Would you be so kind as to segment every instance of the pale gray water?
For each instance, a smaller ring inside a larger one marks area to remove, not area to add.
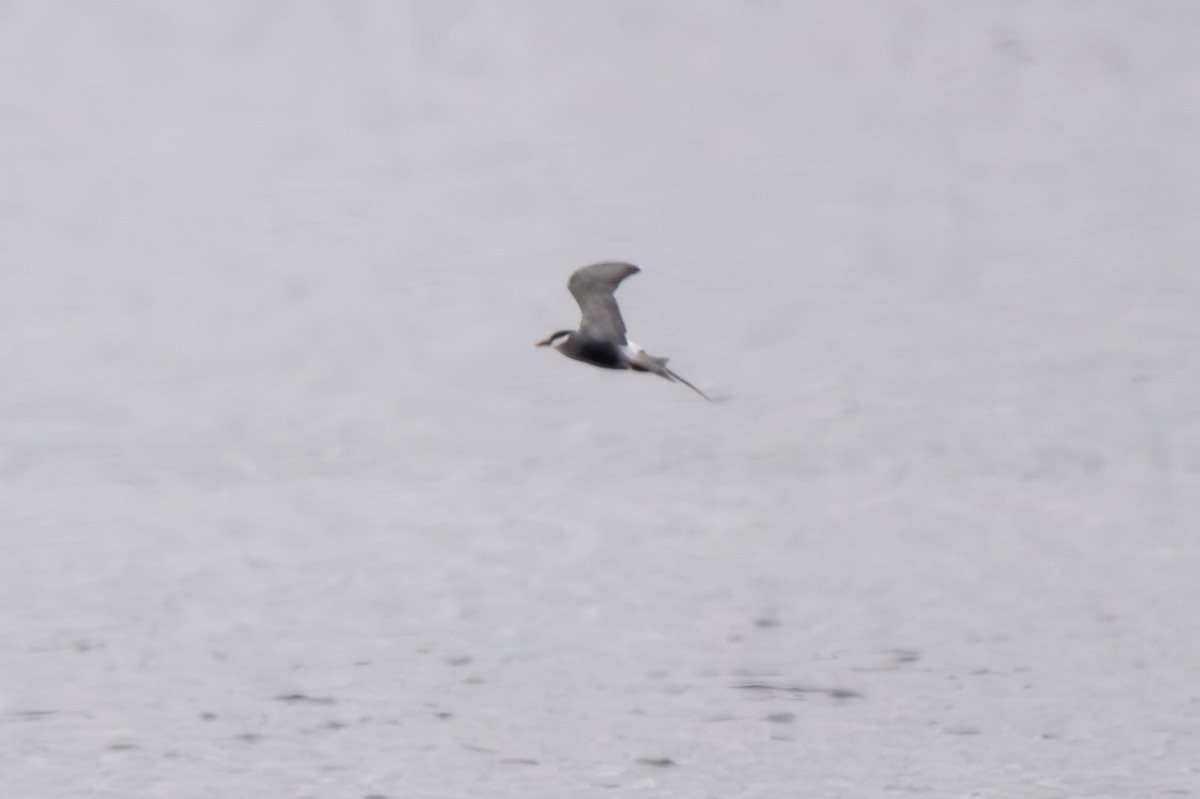
[[[1200,49],[1200,6],[1187,2],[691,2],[86,4],[27,0],[0,7],[0,797],[390,797],[1147,797],[1200,795]],[[532,345],[578,319],[564,282],[574,267],[610,258],[643,266],[618,293],[633,338],[722,403],[652,377],[592,369]]]

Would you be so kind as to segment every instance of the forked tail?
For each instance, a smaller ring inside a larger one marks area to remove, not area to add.
[[[636,370],[651,372],[672,382],[679,382],[691,389],[710,402],[713,400],[702,391],[667,367],[668,358],[651,355],[630,342],[626,354],[630,367]]]
[[[693,390],[705,399],[711,403],[712,399],[702,391],[688,381],[664,366],[663,369],[664,376],[673,381],[679,382]]]

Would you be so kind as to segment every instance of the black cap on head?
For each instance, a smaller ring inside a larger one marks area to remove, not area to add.
[[[552,345],[560,338],[570,336],[573,331],[567,330],[561,330],[554,333],[545,340],[538,342],[536,346],[547,346]]]

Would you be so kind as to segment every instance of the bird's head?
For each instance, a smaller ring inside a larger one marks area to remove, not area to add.
[[[537,343],[536,346],[552,346],[559,347],[566,343],[573,331],[565,330],[561,330],[554,333],[544,340]]]

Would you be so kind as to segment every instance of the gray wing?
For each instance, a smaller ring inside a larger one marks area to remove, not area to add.
[[[605,262],[581,268],[572,274],[567,285],[580,307],[582,316],[579,333],[584,337],[609,341],[620,344],[625,343],[625,327],[613,294],[622,280],[640,271],[638,267],[631,264],[618,262]]]

